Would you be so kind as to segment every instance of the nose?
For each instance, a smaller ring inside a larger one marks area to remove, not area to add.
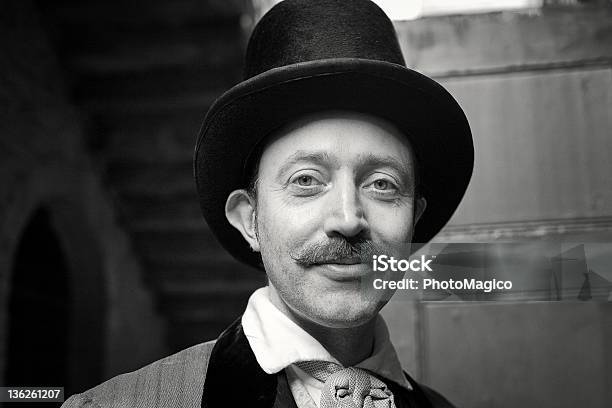
[[[341,235],[347,238],[354,237],[365,231],[368,227],[358,189],[352,181],[347,180],[335,186],[334,194],[330,194],[329,210],[324,225],[325,234],[330,237],[334,236]]]

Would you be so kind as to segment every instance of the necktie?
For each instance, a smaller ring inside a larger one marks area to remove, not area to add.
[[[320,408],[396,408],[393,395],[386,384],[363,369],[353,367],[343,368],[338,364],[322,361],[309,361],[296,363],[298,367],[315,378],[324,383],[321,395]]]

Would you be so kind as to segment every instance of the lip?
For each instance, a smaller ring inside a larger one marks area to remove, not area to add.
[[[327,261],[320,264],[319,265],[324,264],[328,264],[335,265],[333,264],[346,265],[360,264],[362,263],[360,258],[356,257],[349,257],[345,258],[337,259]]]
[[[322,274],[333,281],[344,282],[358,281],[362,279],[371,272],[368,265],[358,260],[349,261],[347,260],[335,260],[332,262],[318,264],[314,265],[322,270]]]

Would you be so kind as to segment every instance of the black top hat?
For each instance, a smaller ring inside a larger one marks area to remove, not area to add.
[[[244,80],[217,99],[206,115],[197,140],[194,159],[194,171],[201,208],[208,225],[224,247],[236,258],[255,267],[262,268],[260,256],[252,251],[240,234],[225,218],[225,201],[233,190],[247,187],[246,161],[255,146],[278,127],[311,113],[327,110],[348,110],[370,114],[390,121],[404,132],[416,154],[420,173],[420,191],[427,200],[427,208],[415,229],[413,242],[425,243],[435,236],[451,217],[461,200],[471,177],[473,166],[473,144],[468,121],[455,99],[437,82],[406,67],[392,23],[382,10],[370,0],[285,0],[274,7],[262,18],[253,31],[247,48]]]

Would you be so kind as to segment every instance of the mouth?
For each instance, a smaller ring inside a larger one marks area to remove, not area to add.
[[[312,265],[322,270],[322,274],[329,279],[338,282],[352,282],[359,281],[364,278],[367,274],[371,272],[368,265],[364,263],[358,258],[344,258],[340,259],[327,260]]]
[[[361,264],[362,262],[360,258],[358,257],[349,257],[345,258],[331,259],[315,263],[315,265],[352,265]]]

